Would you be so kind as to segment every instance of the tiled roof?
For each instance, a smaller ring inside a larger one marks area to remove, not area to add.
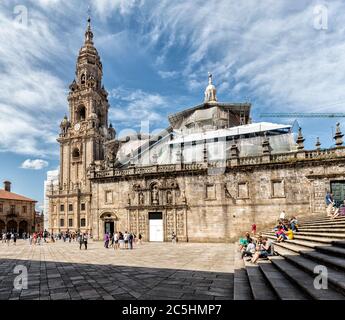
[[[38,201],[22,196],[15,193],[9,192],[2,189],[0,189],[0,200],[16,200],[23,201],[36,202]]]

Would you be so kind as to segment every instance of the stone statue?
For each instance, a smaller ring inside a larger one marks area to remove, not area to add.
[[[172,204],[173,198],[172,200],[172,195],[171,191],[167,191],[167,204]]]
[[[142,192],[140,192],[139,195],[139,205],[143,205],[144,203],[144,196]]]
[[[157,186],[154,186],[151,193],[152,193],[152,204],[157,204],[159,203],[158,194],[158,190]]]

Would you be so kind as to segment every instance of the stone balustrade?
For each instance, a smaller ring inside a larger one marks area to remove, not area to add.
[[[298,161],[302,161],[326,159],[334,159],[345,158],[345,147],[336,148],[321,150],[313,150],[309,151],[305,150],[300,150],[292,152],[276,154],[254,156],[242,157],[237,157],[234,159],[229,159],[226,161],[215,161],[192,163],[184,163],[157,165],[153,165],[138,167],[132,167],[124,169],[106,169],[96,166],[94,170],[90,170],[89,177],[92,179],[97,179],[126,176],[151,174],[169,172],[203,171],[212,168],[225,167],[229,168],[233,167],[257,165],[264,165],[280,163],[289,163]],[[51,189],[51,194],[61,194],[62,190],[58,188]]]

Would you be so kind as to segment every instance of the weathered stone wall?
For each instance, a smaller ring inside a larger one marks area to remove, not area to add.
[[[235,168],[228,168],[225,173],[213,174],[207,171],[191,172],[176,172],[153,175],[139,175],[124,179],[113,178],[109,179],[94,180],[92,186],[92,203],[93,235],[103,238],[104,222],[100,217],[106,213],[110,213],[116,220],[116,229],[123,231],[130,230],[134,232],[141,232],[148,240],[148,213],[158,211],[163,213],[165,240],[169,240],[171,232],[180,230],[180,239],[191,241],[205,241],[209,242],[230,241],[251,228],[252,223],[256,223],[258,227],[275,223],[283,209],[289,217],[294,215],[298,217],[325,212],[324,198],[326,190],[330,188],[330,180],[344,180],[343,169],[341,163],[345,160],[332,161],[302,162],[294,164],[276,164],[239,166]],[[159,184],[159,204],[154,205],[150,201],[150,184]],[[167,204],[165,197],[168,186],[171,181],[176,182],[177,188],[172,190],[172,204]],[[143,193],[144,202],[140,205],[139,192]],[[186,200],[186,207],[184,207],[184,196]],[[137,191],[134,186],[139,186]]]

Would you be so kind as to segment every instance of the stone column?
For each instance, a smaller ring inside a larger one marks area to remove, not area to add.
[[[230,152],[231,166],[237,166],[239,163],[239,150],[237,146],[237,145],[233,139],[232,143],[232,147],[231,145]]]
[[[271,147],[269,141],[269,137],[268,139],[267,135],[265,131],[264,138],[262,144],[263,162],[267,162],[266,163],[270,162]]]

